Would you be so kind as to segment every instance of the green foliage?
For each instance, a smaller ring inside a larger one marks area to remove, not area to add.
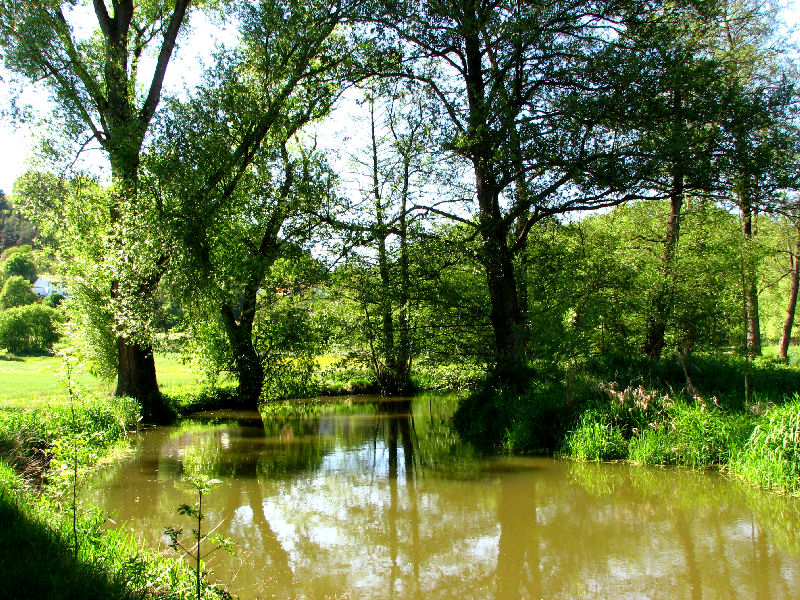
[[[314,373],[318,366],[315,357],[321,349],[326,333],[325,323],[318,318],[319,313],[313,313],[314,292],[303,293],[298,289],[293,293],[282,295],[262,293],[259,299],[258,310],[254,324],[253,343],[264,366],[264,380],[261,396],[262,402],[288,398],[300,398],[313,396],[318,393]]]
[[[37,279],[37,269],[36,264],[30,252],[19,251],[10,253],[0,264],[0,280],[7,280],[12,277],[21,277],[31,284]]]
[[[16,354],[43,352],[52,351],[53,344],[58,340],[60,332],[60,325],[63,320],[62,314],[55,309],[39,304],[31,304],[13,308],[0,312],[0,347],[4,347]]]
[[[195,474],[184,478],[198,495],[198,501],[193,507],[185,504],[178,507],[177,512],[194,520],[197,528],[192,530],[192,536],[196,543],[188,547],[181,542],[182,530],[171,527],[167,527],[164,532],[165,536],[169,539],[169,545],[172,549],[180,552],[195,562],[196,596],[197,600],[201,600],[204,580],[203,559],[221,548],[232,552],[232,543],[229,539],[202,533],[202,523],[206,516],[203,510],[203,497],[211,491],[212,487],[221,483],[219,479],[212,479],[200,474]],[[203,551],[202,545],[204,541],[210,542],[217,545],[214,549]]]
[[[633,357],[641,353],[651,310],[651,300],[664,283],[661,268],[663,231],[668,213],[668,204],[662,201],[645,201],[617,207],[606,214],[595,215],[567,225],[546,221],[533,229],[527,251],[526,272],[530,325],[538,333],[532,342],[533,357],[581,358],[612,353]],[[671,298],[674,305],[667,322],[666,347],[681,353],[725,349],[741,340],[741,283],[739,278],[741,245],[738,220],[727,210],[694,200],[682,218],[678,260],[673,273]]]
[[[773,409],[761,419],[741,452],[733,460],[732,471],[749,481],[762,487],[796,493],[800,492],[800,397],[796,393],[791,402]]]
[[[0,189],[0,252],[0,261],[2,261],[19,248],[30,251],[30,245],[36,238],[38,233],[35,227],[19,210],[17,206],[10,202],[4,193]]]
[[[68,540],[72,535],[72,524],[64,519],[57,503],[28,491],[22,479],[0,459],[0,521],[4,523],[3,540],[0,544],[0,561],[4,566],[4,591],[14,598],[76,598],[118,600],[136,598],[140,600],[187,600],[193,597],[193,575],[180,560],[165,558],[156,551],[140,545],[133,532],[109,527],[108,521],[96,510],[81,511],[78,516],[77,529],[80,541],[77,559]],[[222,598],[227,597],[217,588],[209,588],[209,595]]]
[[[63,277],[70,290],[70,301],[67,308],[69,321],[66,332],[70,344],[85,364],[91,364],[94,372],[108,378],[116,376],[118,352],[115,330],[118,324],[115,314],[117,308],[111,300],[110,293],[114,278],[123,276],[108,259],[109,245],[113,243],[107,234],[113,228],[111,223],[112,201],[111,194],[91,178],[82,175],[68,180],[46,172],[28,172],[15,182],[15,192],[23,210],[33,218],[45,234],[57,241],[55,257],[59,275]],[[135,314],[134,307],[128,307],[127,315]]]
[[[623,459],[628,457],[628,446],[619,428],[608,422],[604,415],[590,411],[583,414],[577,428],[568,433],[565,443],[565,450],[571,457],[579,460],[602,461]]]
[[[60,307],[65,298],[65,296],[55,291],[41,301],[44,305],[55,309],[56,308]]]
[[[23,306],[35,303],[38,299],[29,282],[21,276],[17,275],[13,275],[6,279],[0,294],[0,310],[10,309],[14,307]]]
[[[462,399],[453,417],[454,425],[462,438],[484,450],[495,451],[502,449],[515,452],[550,452],[558,448],[575,417],[574,408],[567,401],[567,388],[552,375],[548,376],[529,377],[526,381],[523,375],[516,384],[498,384],[490,378]]]
[[[230,384],[209,386],[205,384],[190,386],[184,386],[166,391],[163,395],[164,401],[173,411],[177,416],[184,415],[203,410],[209,410],[234,407],[240,405],[240,400],[237,395],[235,384]]]
[[[35,477],[60,477],[59,470],[64,469],[64,461],[57,460],[53,465],[55,475],[48,471],[56,449],[59,456],[64,456],[62,450],[71,443],[71,431],[78,430],[87,443],[80,448],[79,461],[83,464],[93,464],[102,453],[137,427],[140,416],[138,403],[130,398],[103,398],[88,394],[77,408],[74,422],[69,405],[62,404],[25,410],[0,410],[0,449],[14,467]]]
[[[769,360],[748,361],[745,357],[733,354],[693,354],[685,358],[673,354],[657,362],[651,361],[643,357],[632,357],[617,353],[609,353],[592,357],[580,365],[587,375],[596,380],[615,383],[615,390],[642,387],[658,395],[673,394],[683,391],[690,394],[689,381],[697,393],[706,398],[716,398],[719,405],[729,410],[741,411],[746,409],[745,380],[749,383],[752,399],[757,397],[769,402],[780,403],[800,388],[800,371],[787,365]]]

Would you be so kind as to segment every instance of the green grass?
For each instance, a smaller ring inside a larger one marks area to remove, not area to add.
[[[762,417],[743,449],[732,459],[731,470],[748,481],[762,487],[797,494],[800,490],[800,396],[795,395],[793,401],[772,410],[766,415]]]
[[[0,598],[53,599],[85,598],[186,600],[196,597],[192,575],[187,565],[178,559],[168,559],[153,551],[139,547],[132,533],[119,529],[108,529],[106,519],[96,510],[74,502],[75,481],[80,482],[86,473],[103,464],[119,449],[127,446],[130,431],[136,427],[139,420],[139,405],[130,398],[118,398],[82,392],[71,399],[67,396],[47,401],[33,401],[34,407],[7,402],[0,415],[0,570],[3,574]],[[229,597],[223,590],[206,586],[203,599]]]
[[[0,409],[32,407],[53,402],[57,404],[67,398],[66,388],[61,381],[63,370],[62,359],[56,356],[37,357],[0,358]],[[190,371],[188,367],[181,362],[180,354],[156,355],[156,368],[159,385],[163,391],[194,383],[198,380],[198,375]],[[76,377],[78,385],[90,393],[101,395],[110,395],[114,388],[114,383],[97,378],[85,373],[78,373]]]

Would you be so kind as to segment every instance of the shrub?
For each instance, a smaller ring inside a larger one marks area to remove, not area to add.
[[[564,435],[575,421],[574,406],[567,403],[567,387],[555,377],[527,378],[523,375],[518,383],[498,384],[490,378],[461,400],[452,420],[461,437],[485,451],[502,449],[514,452],[530,452],[553,451],[561,446]]]
[[[0,309],[7,309],[32,304],[37,301],[37,297],[29,282],[20,276],[13,276],[7,279],[0,294]]]
[[[3,347],[16,354],[50,351],[59,336],[59,325],[62,319],[60,313],[54,309],[40,304],[33,304],[13,308],[0,312],[0,347]]]
[[[65,296],[57,292],[53,292],[48,296],[43,299],[43,304],[52,308],[58,308],[62,303],[65,298]]]

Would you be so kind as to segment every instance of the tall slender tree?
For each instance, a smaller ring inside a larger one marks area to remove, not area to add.
[[[722,155],[723,191],[740,212],[743,239],[742,284],[745,350],[749,356],[761,355],[761,331],[758,303],[758,261],[752,249],[756,215],[774,204],[779,195],[787,155],[791,155],[791,136],[786,136],[784,129],[796,102],[796,95],[789,75],[784,44],[778,35],[778,8],[772,3],[765,4],[746,0],[723,2],[723,21],[716,38],[716,54],[725,64],[725,87],[721,99],[726,117],[721,122],[723,137]]]
[[[669,206],[664,236],[659,242],[662,247],[658,278],[650,294],[643,352],[654,361],[659,359],[665,343],[665,334],[674,309],[679,241],[683,207],[687,194],[711,194],[713,187],[713,158],[720,114],[719,98],[723,74],[720,62],[713,57],[713,35],[719,16],[713,3],[700,5],[668,3],[631,21],[625,34],[625,41],[631,44],[627,57],[633,62],[626,68],[646,75],[640,79],[636,93],[647,97],[642,109],[631,116],[631,128],[639,130],[642,140],[642,159],[653,163],[651,186],[668,200]]]

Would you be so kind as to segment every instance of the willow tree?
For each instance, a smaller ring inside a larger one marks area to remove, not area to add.
[[[334,0],[266,0],[245,5],[237,14],[242,36],[240,47],[221,56],[206,75],[206,85],[186,101],[171,101],[169,115],[161,122],[153,152],[148,157],[149,191],[161,213],[160,222],[167,229],[178,259],[171,266],[174,287],[197,314],[210,315],[224,330],[227,360],[238,379],[240,401],[256,406],[264,379],[264,357],[259,352],[253,336],[260,291],[265,285],[271,267],[287,248],[298,246],[314,234],[314,223],[307,217],[330,196],[331,176],[324,161],[311,143],[304,143],[303,128],[329,112],[356,57],[338,27],[351,4]]]
[[[495,344],[494,371],[500,379],[513,380],[525,369],[528,333],[519,297],[515,257],[524,249],[528,233],[537,222],[552,215],[613,205],[637,196],[635,166],[627,150],[633,138],[621,134],[609,109],[623,99],[622,92],[632,82],[616,72],[606,58],[625,26],[626,3],[585,0],[574,2],[533,2],[462,0],[378,3],[385,8],[376,18],[402,55],[401,67],[390,75],[422,81],[447,117],[440,125],[441,150],[456,156],[472,171],[472,198],[462,212],[434,202],[426,207],[429,212],[447,215],[473,229],[481,241],[480,260],[484,268],[491,301],[491,321]]]
[[[0,6],[0,44],[6,67],[26,80],[45,85],[56,108],[53,125],[63,139],[77,141],[84,147],[93,141],[104,151],[111,168],[112,192],[105,252],[101,259],[117,274],[106,292],[117,315],[115,330],[117,350],[117,395],[129,395],[143,400],[159,393],[152,350],[135,319],[128,318],[131,303],[152,295],[160,277],[159,270],[166,258],[131,251],[130,245],[135,236],[128,235],[145,209],[139,193],[140,162],[147,135],[161,99],[166,74],[181,33],[186,27],[190,11],[207,3],[199,0],[98,0],[79,2],[72,0],[6,0]],[[155,59],[151,69],[143,69],[148,57]],[[89,36],[84,33],[90,21],[94,26]]]

